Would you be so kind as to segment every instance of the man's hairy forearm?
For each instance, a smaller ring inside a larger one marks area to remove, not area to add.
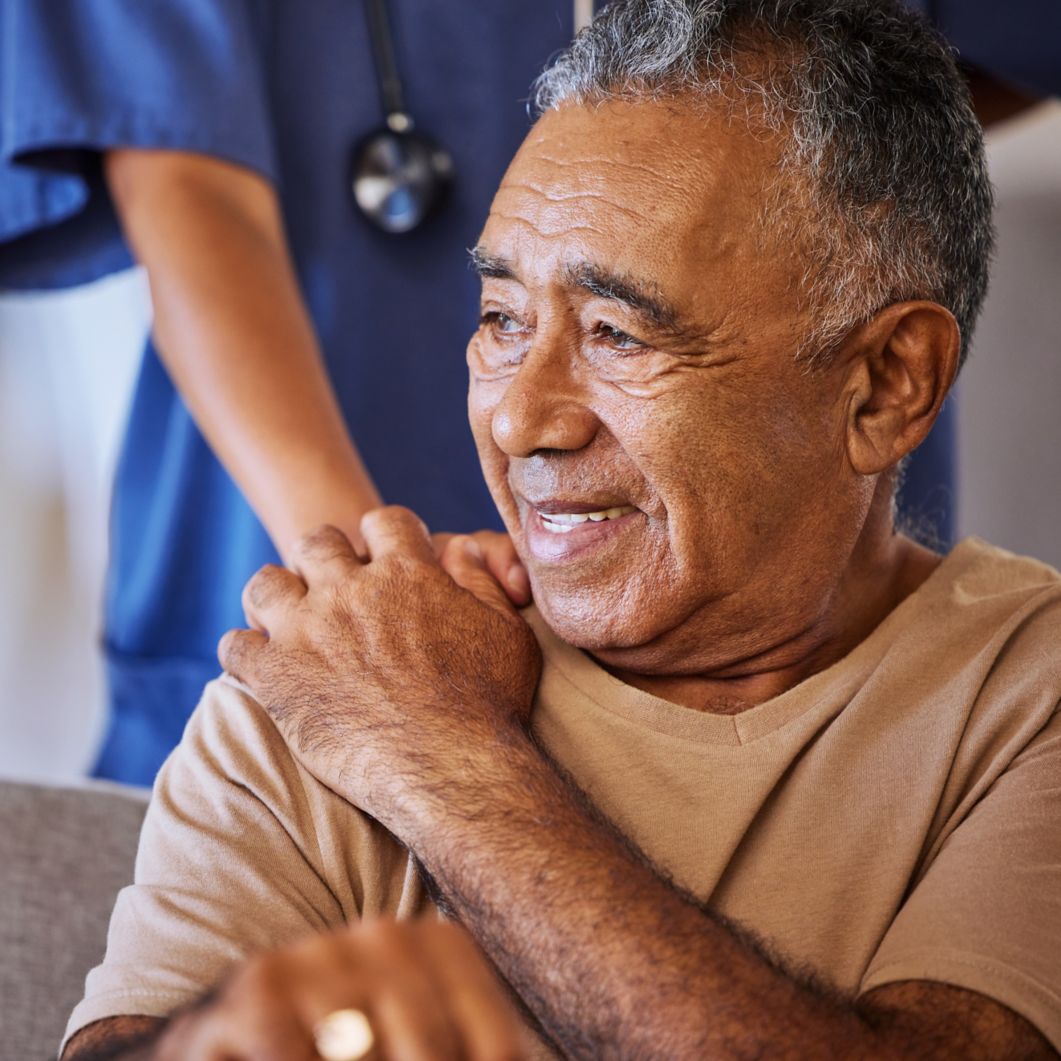
[[[570,1056],[586,1058],[694,1057],[786,1056],[784,1043],[792,1043],[792,1056],[806,1057],[817,1042],[826,1050],[831,1042],[869,1031],[848,1007],[784,974],[747,942],[662,879],[629,844],[597,816],[578,792],[530,748],[510,767],[520,783],[507,792],[495,789],[491,805],[472,809],[472,798],[453,800],[445,828],[414,848],[455,910],[556,1043]]]
[[[586,1058],[698,1057],[757,1058],[955,1056],[947,1039],[939,1052],[907,1026],[873,1018],[813,979],[787,970],[755,941],[672,886],[597,815],[571,783],[530,746],[510,753],[510,783],[492,787],[489,800],[450,790],[442,829],[412,839],[412,846],[453,907],[551,1037],[570,1056]]]

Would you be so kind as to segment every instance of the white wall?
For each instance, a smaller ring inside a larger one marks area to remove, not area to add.
[[[110,483],[133,380],[148,327],[149,303],[143,275],[131,272],[76,291],[54,294],[0,298],[0,776],[60,779],[83,773],[91,764],[104,720],[103,670],[98,650]]]
[[[110,475],[149,315],[146,284],[135,272],[72,293],[0,299],[0,776],[63,778],[82,772],[92,760],[103,719],[102,671],[97,651]],[[998,188],[999,249],[992,290],[972,358],[961,381],[959,529],[1061,565],[1061,104],[1053,104],[992,134],[989,143],[990,163]]]
[[[971,359],[964,370],[959,392],[959,526],[963,534],[974,533],[1013,550],[1037,556],[1061,568],[1061,102],[1054,102],[1006,125],[989,137],[989,161],[997,192],[998,251],[989,295]]]

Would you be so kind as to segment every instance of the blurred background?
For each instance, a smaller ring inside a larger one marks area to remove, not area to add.
[[[106,692],[100,641],[111,489],[115,464],[151,318],[150,302],[143,273],[135,268],[77,289],[51,293],[0,293],[0,769],[0,776],[57,781],[86,773],[94,760],[104,727]],[[957,391],[956,537],[975,535],[1061,567],[1061,356],[1061,103],[1047,100],[991,126],[988,137],[990,168],[997,191],[998,248],[991,289],[973,349]]]

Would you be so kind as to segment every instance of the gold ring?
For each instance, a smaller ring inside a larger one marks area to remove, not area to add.
[[[375,1039],[371,1024],[363,1011],[352,1008],[335,1010],[323,1018],[314,1028],[314,1036],[317,1053],[325,1061],[359,1061],[367,1055],[374,1045]]]

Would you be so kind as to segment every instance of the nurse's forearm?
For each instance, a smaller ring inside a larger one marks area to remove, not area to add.
[[[160,356],[204,435],[252,505],[285,558],[299,535],[322,522],[338,525],[355,540],[361,514],[381,501],[345,428],[292,268],[275,193],[267,181],[246,169],[203,156],[177,152],[124,149],[107,154],[104,171],[129,243],[148,273],[155,313],[154,333]]]

